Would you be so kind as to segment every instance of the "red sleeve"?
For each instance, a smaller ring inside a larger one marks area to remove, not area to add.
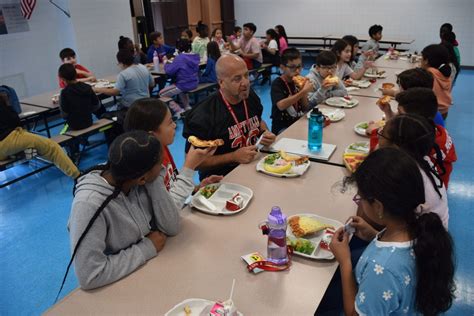
[[[58,76],[58,80],[59,86],[61,89],[65,88],[66,85],[65,84]]]
[[[375,129],[371,132],[370,139],[370,152],[373,152],[376,148],[378,144],[378,140],[377,129]]]
[[[75,67],[75,69],[78,69],[82,71],[89,72],[90,72],[87,68],[79,64],[76,64]],[[80,75],[78,74],[77,78],[86,78],[82,75]]]
[[[436,152],[434,149],[429,157],[435,165],[438,172],[446,188],[448,188],[449,181],[450,177],[453,167],[453,162],[457,161],[457,157],[454,145],[451,138],[445,129],[438,124],[436,127],[436,135],[435,142],[439,147],[442,155],[443,165],[446,172],[442,175],[442,170],[440,166],[436,162]]]

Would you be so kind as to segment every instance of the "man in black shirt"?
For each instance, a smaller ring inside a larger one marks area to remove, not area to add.
[[[92,126],[92,112],[99,118],[105,111],[105,110],[99,101],[91,86],[85,83],[76,81],[77,73],[72,64],[64,64],[59,67],[58,73],[60,80],[67,86],[61,91],[60,100],[60,107],[62,114],[71,130],[79,130]]]
[[[204,140],[224,139],[224,145],[217,148],[214,156],[210,157],[199,166],[200,180],[210,175],[225,175],[235,168],[239,164],[252,162],[257,154],[256,142],[263,133],[261,144],[267,146],[271,145],[275,140],[275,135],[269,131],[267,125],[261,118],[263,109],[260,99],[251,89],[246,64],[239,56],[228,54],[221,56],[216,65],[216,72],[220,90],[206,99],[186,115],[183,136],[187,138],[193,135]],[[186,143],[186,152],[191,144]]]
[[[11,156],[30,148],[36,149],[39,155],[52,162],[68,176],[75,178],[79,176],[80,172],[58,144],[50,139],[29,132],[21,128],[21,123],[17,113],[9,105],[5,95],[0,94],[0,160],[4,160]]]

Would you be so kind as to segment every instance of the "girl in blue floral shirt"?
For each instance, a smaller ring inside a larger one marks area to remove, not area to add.
[[[340,265],[344,311],[346,315],[436,315],[450,308],[454,295],[454,269],[452,240],[437,214],[427,213],[417,217],[416,209],[425,202],[423,180],[417,164],[409,155],[398,149],[392,148],[382,148],[370,154],[350,179],[357,184],[358,192],[354,199],[368,217],[386,228],[379,233],[358,216],[352,218],[352,225],[356,230],[356,236],[366,240],[373,239],[360,258],[353,272],[349,247],[349,236],[342,228],[337,231],[330,245],[331,249]]]

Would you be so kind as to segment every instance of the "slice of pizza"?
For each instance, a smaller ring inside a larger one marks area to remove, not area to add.
[[[296,75],[298,76],[294,76],[292,79],[298,89],[301,89],[305,85],[307,78],[304,77],[300,75]]]
[[[368,156],[365,154],[356,154],[350,153],[352,154],[344,154],[343,159],[345,165],[350,172],[355,172],[356,170],[365,159]]]
[[[224,145],[224,141],[222,139],[210,140],[202,140],[200,139],[195,136],[189,136],[188,139],[189,143],[190,143],[195,147],[203,148],[210,147],[216,147]]]
[[[298,238],[321,231],[327,228],[333,228],[333,226],[328,224],[323,223],[318,220],[317,219],[305,216],[294,216],[289,219],[289,224],[291,228],[294,235]]]

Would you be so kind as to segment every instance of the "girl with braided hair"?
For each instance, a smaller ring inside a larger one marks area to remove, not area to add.
[[[108,164],[96,167],[79,177],[74,189],[74,199],[68,225],[71,242],[72,256],[63,281],[63,285],[72,262],[74,262],[75,271],[82,289],[92,289],[112,283],[126,276],[155,256],[164,247],[167,237],[178,234],[180,219],[177,208],[164,186],[163,171],[161,167],[162,147],[159,141],[152,135],[144,131],[134,131],[119,135],[110,146]]]

